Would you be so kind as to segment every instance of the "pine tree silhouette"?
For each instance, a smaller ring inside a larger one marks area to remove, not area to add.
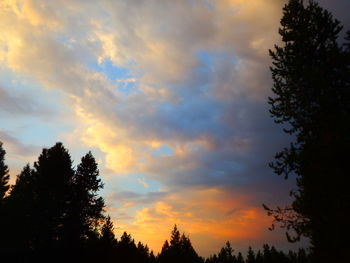
[[[0,232],[0,252],[2,248],[4,251],[8,251],[11,247],[11,243],[10,245],[11,240],[8,240],[9,232],[10,232],[9,227],[9,221],[10,219],[8,213],[8,206],[7,201],[5,196],[9,189],[9,171],[8,167],[5,163],[5,157],[6,151],[2,148],[3,144],[0,140],[0,227],[1,225]]]
[[[0,140],[0,205],[5,196],[5,195],[9,188],[9,183],[8,185],[9,179],[9,170],[7,165],[5,165],[5,157],[6,151],[5,151],[2,146],[3,144]]]
[[[316,262],[345,262],[348,254],[350,229],[349,223],[350,217],[346,212],[349,208],[350,196],[347,189],[348,159],[350,124],[350,63],[349,38],[343,47],[338,42],[338,36],[342,29],[340,22],[333,18],[332,14],[318,5],[315,1],[310,1],[305,5],[303,0],[290,0],[283,9],[283,15],[279,32],[282,37],[283,46],[275,46],[274,51],[269,51],[273,61],[271,70],[274,83],[273,90],[275,96],[268,100],[271,107],[271,113],[277,123],[287,123],[285,132],[295,136],[295,140],[289,147],[276,154],[276,161],[270,165],[277,174],[287,177],[294,174],[297,178],[297,189],[290,193],[294,199],[292,205],[285,208],[270,209],[265,206],[269,214],[274,216],[276,222],[289,230],[294,230],[296,235],[287,234],[288,240],[297,241],[303,236],[310,238]]]
[[[179,262],[189,263],[191,262],[195,263],[196,262],[204,262],[198,255],[194,249],[189,238],[183,234],[181,235],[176,225],[175,225],[171,233],[170,245],[166,239],[161,252],[159,255],[158,260],[159,263],[168,262],[166,263]]]

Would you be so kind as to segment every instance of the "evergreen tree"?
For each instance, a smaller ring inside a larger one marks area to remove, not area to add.
[[[150,259],[150,255],[148,246],[146,245],[144,245],[140,242],[138,242],[137,246],[138,258],[138,262],[143,263],[148,263]]]
[[[256,261],[255,253],[254,252],[251,247],[249,247],[247,255],[246,263],[255,263]]]
[[[204,263],[217,263],[218,262],[218,258],[216,254],[215,254],[213,255],[212,255],[204,261],[206,262]]]
[[[119,262],[115,260],[119,259],[118,258],[117,249],[117,241],[114,234],[114,230],[113,223],[110,218],[111,217],[107,216],[103,225],[101,229],[101,235],[99,239],[97,252],[95,256],[96,260],[94,261],[104,261],[102,262],[110,261]],[[95,248],[91,248],[96,250],[96,246]]]
[[[7,166],[4,161],[5,161],[5,156],[6,152],[3,148],[2,145],[3,145],[1,141],[0,142],[0,225],[2,226],[0,230],[0,252],[2,248],[4,251],[8,252],[8,250],[11,246],[9,241],[7,237],[8,237],[10,231],[9,228],[9,223],[8,208],[7,201],[5,197],[7,192],[9,188],[9,170]]]
[[[103,198],[98,196],[97,192],[104,187],[99,177],[99,173],[98,166],[93,156],[90,152],[83,157],[82,156],[81,162],[78,166],[74,182],[74,189],[77,196],[81,203],[81,212],[80,216],[84,219],[85,235],[91,228],[95,228],[99,225],[99,221],[104,218],[103,217],[104,202]]]
[[[282,223],[282,227],[295,231],[296,236],[291,236],[287,231],[287,236],[290,241],[298,241],[301,235],[310,238],[314,256],[316,262],[345,262],[349,245],[347,237],[350,233],[350,216],[345,212],[349,209],[350,197],[347,190],[347,171],[350,125],[350,69],[349,41],[342,47],[337,42],[338,36],[342,29],[340,22],[333,18],[331,14],[322,8],[314,1],[309,1],[306,6],[302,0],[290,0],[284,8],[280,31],[284,45],[282,47],[276,46],[274,51],[269,51],[274,63],[271,69],[274,83],[273,90],[276,96],[270,99],[271,113],[277,123],[287,123],[286,133],[295,135],[296,141],[276,155],[276,161],[271,165],[277,174],[287,176],[295,174],[297,178],[297,189],[290,194],[295,198],[292,205],[285,208],[270,209],[265,206],[269,214],[274,216],[276,222]]]
[[[188,236],[187,237],[184,233],[181,235],[180,244],[180,255],[182,255],[182,262],[194,263],[197,262],[202,262],[202,260],[198,255],[193,247],[191,242]]]
[[[239,252],[237,256],[237,263],[245,263],[244,259],[241,252]]]
[[[29,165],[25,166],[21,173],[17,178],[16,183],[11,190],[6,202],[6,216],[1,218],[9,227],[3,236],[6,238],[8,251],[14,251],[13,256],[18,261],[22,261],[24,257],[29,260],[42,260],[49,256],[59,260],[69,253],[71,261],[83,261],[90,262],[96,254],[99,246],[99,234],[100,224],[103,219],[104,200],[96,194],[102,186],[97,165],[94,158],[90,152],[84,156],[76,171],[72,167],[72,162],[68,152],[61,143],[57,143],[53,147],[43,150],[32,170]],[[106,237],[108,227],[110,227],[110,219],[108,219],[102,231],[102,240]]]
[[[103,187],[99,174],[98,166],[91,152],[82,157],[81,162],[78,166],[72,181],[71,184],[70,202],[68,214],[65,220],[66,229],[65,234],[66,242],[71,250],[82,251],[89,241],[89,239],[95,240],[98,235],[98,230],[100,223],[104,218],[103,214],[104,202],[103,198],[98,196],[97,192]]]
[[[263,246],[263,256],[264,262],[270,262],[272,263],[272,253],[271,253],[269,245],[265,244]]]
[[[34,163],[36,181],[34,188],[36,195],[35,204],[37,208],[32,211],[36,221],[35,228],[36,236],[34,242],[38,252],[40,250],[48,254],[54,255],[58,257],[61,255],[58,251],[66,246],[67,220],[70,214],[71,196],[73,191],[72,186],[74,175],[71,158],[68,152],[61,143],[57,143],[49,149],[44,149],[39,157],[37,162]]]
[[[194,263],[203,261],[197,254],[192,245],[190,239],[184,235],[181,235],[176,225],[175,225],[171,233],[170,246],[167,240],[165,242],[159,255],[158,260],[159,263],[170,263],[181,262],[188,263],[192,262]]]
[[[264,263],[266,261],[263,255],[259,249],[258,252],[256,254],[256,260],[255,258],[256,263]]]
[[[7,217],[10,230],[6,235],[10,245],[9,249],[13,252],[13,256],[19,261],[29,257],[33,252],[33,248],[32,243],[34,239],[36,221],[32,211],[37,209],[35,205],[36,196],[33,190],[35,179],[34,169],[33,171],[28,163],[17,177],[16,183],[11,190],[10,195],[8,198],[7,207]]]
[[[34,165],[34,170],[27,164],[16,178],[16,183],[10,190],[8,195],[1,204],[3,215],[0,219],[4,226],[0,241],[0,251],[4,252],[2,258],[9,262],[47,262],[97,262],[102,261],[140,263],[173,263],[177,262],[188,263],[203,263],[204,259],[198,256],[188,236],[181,234],[176,225],[175,225],[171,233],[170,243],[166,240],[158,257],[154,256],[153,251],[150,252],[148,246],[138,242],[137,246],[130,235],[125,232],[118,243],[113,232],[113,224],[109,216],[103,216],[104,200],[96,194],[103,186],[100,179],[96,161],[90,152],[84,156],[75,171],[72,167],[72,162],[68,152],[60,142],[48,149],[44,149]],[[206,259],[205,263],[275,263],[301,263],[310,262],[305,250],[299,250],[299,252],[286,254],[267,245],[263,245],[263,252],[256,253],[249,247],[246,262],[240,252],[236,257],[230,243],[226,242],[225,246],[221,249],[219,253]]]
[[[157,261],[156,257],[155,256],[153,251],[151,251],[149,257],[149,263],[156,263]]]
[[[168,252],[166,251],[168,251],[170,246],[169,245],[168,239],[167,241],[166,239],[163,245],[161,250],[161,254],[164,254]]]
[[[225,245],[220,251],[218,255],[218,258],[219,262],[226,263],[231,263],[235,261],[235,258],[233,254],[233,249],[229,241],[227,241]]]
[[[117,242],[115,238],[114,231],[113,223],[110,218],[110,216],[107,216],[107,217],[103,226],[102,225],[101,233],[101,237],[100,239],[102,244],[106,247],[114,248],[116,246]]]
[[[149,249],[147,245],[143,245],[140,241],[136,246],[134,239],[132,239],[131,235],[130,235],[125,232],[124,232],[119,242],[117,243],[116,258],[118,262],[142,263],[154,263],[158,261],[154,255],[153,251],[149,252]]]
[[[6,151],[5,151],[2,146],[3,144],[0,140],[0,210],[1,208],[1,203],[5,196],[9,188],[9,183],[8,185],[9,179],[9,171],[8,167],[5,163],[5,157]]]
[[[117,252],[118,258],[120,262],[124,262],[137,263],[138,261],[137,248],[134,240],[131,236],[131,235],[124,232],[120,239],[120,240],[117,245]]]
[[[179,248],[180,246],[180,239],[181,235],[178,229],[176,224],[175,224],[171,234],[170,245],[171,247],[175,248]]]

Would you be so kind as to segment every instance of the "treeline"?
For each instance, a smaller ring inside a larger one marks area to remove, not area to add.
[[[283,251],[278,251],[274,246],[270,247],[270,246],[264,243],[262,250],[258,250],[256,253],[250,246],[246,254],[244,258],[241,252],[235,253],[229,242],[227,242],[225,246],[221,249],[219,253],[211,256],[205,260],[205,263],[307,263],[311,262],[309,254],[304,249],[300,248],[297,252],[291,251],[287,253]]]
[[[170,263],[174,262],[191,263],[233,263],[296,262],[308,262],[305,251],[285,253],[265,244],[263,250],[254,252],[250,247],[245,258],[241,253],[235,254],[229,242],[222,248],[220,252],[205,259],[199,256],[194,249],[188,236],[181,234],[175,225],[169,241],[165,241],[160,253],[156,255],[145,245],[140,242],[136,244],[133,238],[125,232],[118,241],[115,236],[113,224],[109,216],[105,215],[104,210],[105,206],[104,199],[98,195],[98,191],[103,187],[99,174],[98,166],[91,152],[82,157],[80,163],[75,169],[68,151],[60,142],[48,149],[44,149],[32,168],[28,163],[18,176],[14,185],[9,186],[9,170],[5,162],[5,152],[0,141],[0,254],[5,262],[108,262],[153,263]]]

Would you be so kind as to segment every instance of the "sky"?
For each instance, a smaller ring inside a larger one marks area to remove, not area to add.
[[[268,166],[275,154],[293,139],[282,133],[282,127],[275,124],[268,111],[267,97],[272,95],[269,50],[279,43],[278,28],[285,0],[74,0],[0,0],[0,138],[7,153],[6,161],[10,168],[12,184],[25,164],[34,162],[44,147],[48,148],[60,140],[68,148],[76,167],[82,155],[91,150],[99,164],[100,174],[105,185],[101,193],[107,204],[106,211],[113,220],[117,238],[125,231],[158,252],[175,224],[188,235],[198,253],[205,256],[215,253],[229,240],[234,249],[246,251],[249,245],[259,249],[265,242],[283,249],[294,249],[304,244],[288,244],[283,231],[268,231],[271,221],[262,208],[262,204],[283,206],[290,203],[289,193],[295,182],[276,176]],[[346,13],[350,8],[350,2],[346,0],[324,0],[319,2],[330,11],[350,30],[350,19]]]

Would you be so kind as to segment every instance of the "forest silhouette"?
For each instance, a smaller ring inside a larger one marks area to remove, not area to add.
[[[287,239],[291,242],[297,242],[303,236],[310,240],[309,249],[285,252],[265,244],[261,250],[255,251],[249,247],[247,251],[237,252],[228,241],[218,253],[206,258],[200,257],[192,246],[189,236],[181,233],[175,225],[171,232],[170,239],[165,241],[161,250],[157,255],[141,242],[136,243],[130,234],[125,232],[118,240],[115,236],[113,222],[105,212],[105,201],[98,193],[103,187],[97,163],[91,152],[83,156],[78,166],[74,169],[69,152],[60,141],[50,148],[44,148],[32,168],[28,163],[18,176],[14,185],[9,185],[9,169],[5,162],[6,152],[0,141],[0,245],[1,259],[5,262],[93,262],[168,263],[178,262],[189,263],[260,263],[349,262],[350,237],[350,195],[348,191],[348,165],[350,142],[350,32],[346,32],[345,40],[338,40],[343,28],[341,23],[315,1],[289,0],[284,7],[279,32],[282,38],[282,44],[269,51],[272,61],[273,96],[269,98],[270,112],[276,123],[284,124],[284,132],[291,135],[294,141],[275,156],[275,161],[270,164],[275,173],[285,177],[296,176],[296,188],[290,192],[293,202],[290,206],[273,208],[263,205],[268,214],[273,217],[273,228],[277,225],[286,229]]]
[[[9,170],[5,163],[5,151],[0,142],[0,177],[2,196],[0,203],[0,223],[1,227],[0,244],[1,255],[8,262],[119,262],[142,263],[200,263],[287,262],[307,262],[307,254],[305,250],[301,249],[297,252],[286,253],[264,244],[262,251],[254,252],[250,247],[247,253],[235,252],[229,242],[217,253],[206,259],[199,256],[193,247],[189,237],[179,231],[176,224],[171,233],[170,239],[165,241],[160,253],[156,255],[144,244],[140,242],[136,243],[129,233],[124,232],[118,240],[115,236],[113,223],[110,217],[104,213],[104,199],[97,193],[103,186],[99,174],[98,166],[91,152],[82,157],[79,165],[74,170],[69,152],[60,142],[48,149],[43,149],[33,167],[26,165],[18,176],[15,185],[9,186]],[[242,254],[247,254],[245,259]]]

